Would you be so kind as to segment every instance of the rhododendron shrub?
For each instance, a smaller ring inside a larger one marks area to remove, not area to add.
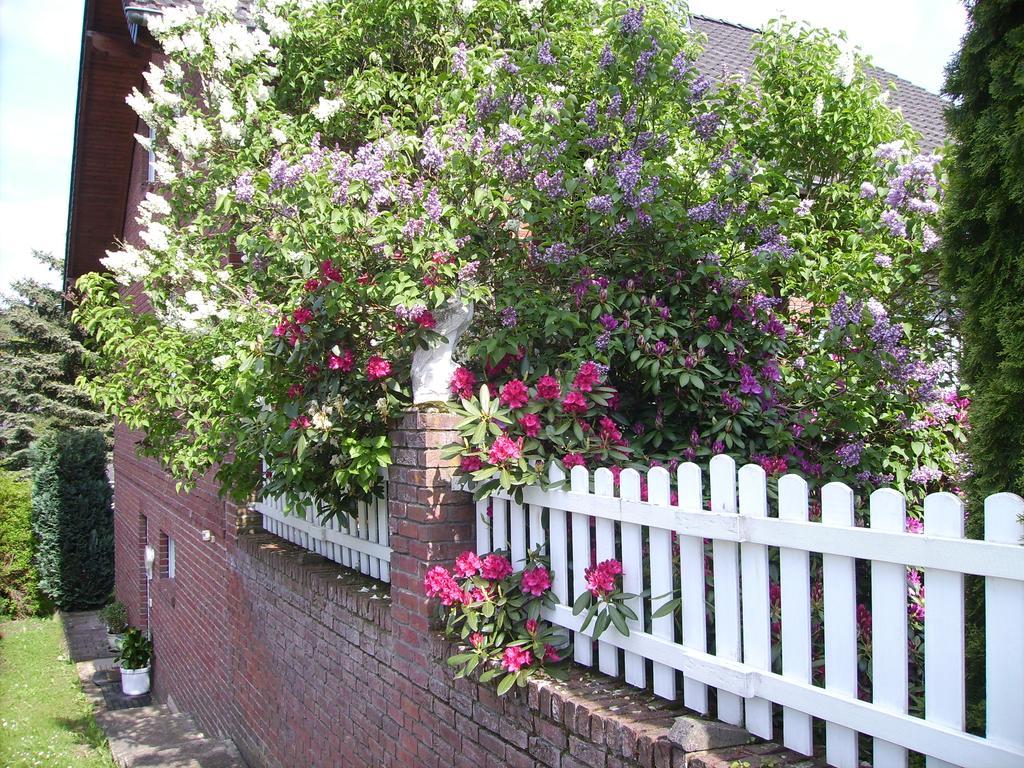
[[[439,601],[445,618],[445,634],[466,646],[466,650],[449,657],[448,664],[457,668],[457,678],[479,670],[483,682],[501,677],[497,690],[500,696],[517,686],[523,687],[532,675],[541,672],[560,678],[564,671],[555,665],[569,657],[565,634],[540,617],[541,608],[555,606],[557,601],[551,590],[553,577],[546,561],[536,552],[530,552],[523,570],[514,571],[511,563],[502,551],[481,556],[467,550],[457,558],[452,572],[438,565],[429,570],[424,579],[424,594]]]
[[[168,59],[145,74],[147,87],[128,100],[152,132],[156,188],[139,207],[140,241],[107,254],[108,273],[84,277],[78,317],[97,342],[96,370],[88,392],[127,425],[147,433],[140,450],[159,458],[186,485],[215,466],[224,491],[243,499],[259,491],[302,505],[316,495],[331,514],[372,491],[389,453],[388,422],[409,405],[413,352],[438,342],[439,319],[454,302],[477,305],[452,389],[464,409],[463,439],[455,449],[464,473],[491,488],[523,486],[547,477],[552,462],[567,467],[705,458],[718,451],[759,462],[774,474],[788,470],[922,492],[955,483],[955,450],[964,403],[944,366],[941,302],[932,280],[942,170],[935,158],[914,156],[912,134],[885,104],[858,59],[821,34],[779,28],[763,36],[748,80],[714,84],[694,67],[702,42],[675,3],[370,0],[256,0],[250,29],[236,20],[233,0],[167,11],[151,26]]]

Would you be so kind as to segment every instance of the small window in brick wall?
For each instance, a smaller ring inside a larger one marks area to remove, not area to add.
[[[160,535],[160,548],[159,552],[160,572],[160,578],[175,578],[176,564],[176,550],[175,541],[173,537],[161,532]]]

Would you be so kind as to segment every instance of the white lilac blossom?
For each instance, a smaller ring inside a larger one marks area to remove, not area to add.
[[[518,4],[521,10],[529,17],[531,16],[542,7],[543,0],[519,0]]]
[[[204,0],[203,7],[206,14],[212,14],[216,13],[234,15],[238,9],[238,0]]]
[[[922,466],[915,469],[909,474],[908,479],[912,482],[924,485],[930,482],[940,480],[943,476],[943,471],[933,467]]]
[[[855,73],[855,56],[853,51],[845,47],[837,57],[835,73],[845,87],[849,87],[853,81]]]
[[[151,270],[140,252],[130,245],[126,245],[123,250],[106,252],[106,257],[100,259],[101,264],[111,272],[118,283],[124,286],[128,286],[147,277]]]
[[[343,101],[339,99],[333,100],[322,97],[320,97],[318,104],[313,110],[313,114],[319,122],[324,123],[328,122],[333,116],[339,112],[343,105]]]
[[[477,0],[459,0],[458,9],[464,16],[468,16],[473,13],[478,4]]]
[[[807,216],[810,214],[815,201],[812,199],[802,199],[795,209],[794,213],[798,216]]]
[[[223,370],[227,368],[233,359],[231,355],[225,354],[212,358],[211,363],[216,370]]]
[[[167,140],[170,146],[182,154],[186,159],[190,159],[196,155],[199,150],[209,145],[214,139],[204,123],[192,115],[187,114],[176,118],[168,134]]]
[[[168,238],[169,230],[165,225],[156,222],[152,222],[147,229],[139,233],[140,238],[152,251],[168,251],[170,247]]]
[[[815,116],[819,117],[823,114],[824,108],[824,99],[823,95],[819,93],[815,98],[812,109]]]

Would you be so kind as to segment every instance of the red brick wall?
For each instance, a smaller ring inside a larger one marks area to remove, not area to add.
[[[773,745],[686,756],[665,737],[680,710],[598,675],[577,674],[569,683],[536,682],[499,700],[492,685],[454,679],[445,661],[453,648],[432,629],[433,607],[422,597],[422,576],[431,565],[450,562],[459,551],[473,546],[474,510],[468,495],[450,490],[450,470],[438,449],[452,437],[453,418],[443,413],[410,413],[392,432],[395,464],[390,474],[391,592],[370,590],[366,578],[266,533],[240,534],[237,510],[217,498],[213,484],[206,480],[188,496],[175,495],[173,484],[153,462],[135,459],[131,434],[120,428],[115,449],[117,590],[138,624],[144,614],[145,580],[141,575],[139,513],[147,515],[149,543],[156,548],[163,532],[176,540],[176,578],[156,578],[151,585],[155,696],[193,714],[205,732],[232,738],[252,766],[418,767],[549,766],[556,768],[619,768],[623,766],[725,768],[734,758],[759,766],[761,753],[771,752],[777,767],[788,763]],[[203,541],[203,530],[211,531],[213,541]]]

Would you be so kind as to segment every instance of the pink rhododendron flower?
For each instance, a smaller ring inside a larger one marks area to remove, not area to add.
[[[480,457],[473,455],[469,455],[461,458],[459,466],[460,472],[469,473],[477,471],[481,469],[483,465]]]
[[[320,270],[325,279],[332,282],[342,282],[343,278],[341,274],[329,259],[320,263]]]
[[[294,310],[293,315],[294,322],[297,324],[309,324],[314,318],[313,312],[307,308],[301,307]]]
[[[528,650],[520,646],[510,646],[505,649],[502,659],[501,666],[507,671],[511,673],[517,672],[522,668],[530,666],[534,659],[532,653]]]
[[[508,559],[502,556],[494,554],[489,554],[483,558],[480,571],[481,575],[486,579],[493,581],[504,579],[513,572],[512,566]]]
[[[561,660],[557,652],[557,650],[552,644],[545,644],[544,653],[544,661],[553,663],[557,663]]]
[[[587,361],[581,365],[574,379],[573,384],[575,388],[583,392],[588,392],[592,391],[593,387],[600,383],[601,376],[601,372],[596,363],[592,361]]]
[[[924,527],[922,521],[916,518],[910,516],[906,516],[906,530],[910,533],[919,534],[923,533]]]
[[[519,438],[515,440],[503,435],[496,438],[490,449],[488,458],[491,464],[501,464],[511,461],[518,460],[521,456],[523,438]]]
[[[600,436],[604,441],[615,444],[621,444],[623,440],[621,432],[617,425],[610,417],[604,416],[599,420],[599,432]]]
[[[320,367],[315,364],[308,364],[304,370],[308,377],[313,378],[317,377],[320,373]]]
[[[573,452],[565,455],[562,460],[563,465],[567,468],[571,468],[577,466],[586,467],[586,462],[584,457],[579,453]]]
[[[302,415],[291,421],[290,426],[291,429],[308,428],[312,423],[310,419],[307,415]]]
[[[432,329],[436,327],[436,320],[432,313],[428,310],[424,310],[415,317],[415,321],[421,328]]]
[[[525,623],[525,629],[530,635],[534,635],[536,633],[538,625],[537,621],[534,619],[528,619]]]
[[[321,286],[321,282],[316,278],[312,278],[307,280],[304,286],[307,292],[315,292]]]
[[[449,572],[441,566],[436,566],[428,571],[424,578],[424,589],[427,596],[433,598],[439,598],[443,605],[447,607],[457,603],[461,603],[463,599],[463,592]]]
[[[474,551],[466,551],[457,557],[454,570],[456,575],[463,578],[467,578],[476,575],[482,566],[482,560]]]
[[[623,573],[621,563],[613,558],[601,562],[595,566],[585,569],[585,578],[588,589],[594,597],[602,598],[616,591],[616,577]]]
[[[524,407],[529,402],[529,394],[526,386],[520,379],[513,379],[505,384],[501,389],[499,395],[500,402],[509,408],[516,409]]]
[[[328,368],[332,370],[340,370],[343,372],[350,372],[354,366],[354,356],[351,350],[345,348],[340,355],[330,354],[328,358]]]
[[[476,380],[474,374],[467,368],[460,366],[455,371],[449,384],[449,388],[452,394],[457,396],[462,400],[469,400],[473,395]]]
[[[485,639],[484,635],[479,632],[475,632],[470,635],[468,639],[470,643],[474,648],[478,648],[484,643]]]
[[[541,426],[540,417],[536,414],[526,414],[517,421],[523,429],[526,435],[530,437],[537,437],[540,431]]]
[[[551,580],[549,571],[544,566],[536,566],[536,567],[524,570],[521,579],[521,588],[524,593],[539,597],[543,595],[547,590],[551,588]]]
[[[553,377],[549,375],[544,375],[537,382],[536,388],[538,397],[544,399],[550,400],[557,399],[561,393],[559,382]]]
[[[390,362],[381,357],[375,355],[370,357],[366,369],[368,381],[375,381],[387,378],[391,375],[392,367]]]
[[[584,413],[588,408],[588,403],[580,391],[571,391],[562,401],[562,406],[564,411],[568,413]]]
[[[304,385],[297,383],[290,385],[288,390],[287,395],[290,399],[294,399],[302,395],[304,391]]]

